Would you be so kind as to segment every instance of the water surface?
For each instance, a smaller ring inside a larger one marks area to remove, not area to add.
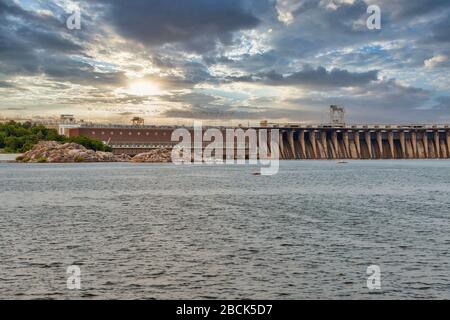
[[[41,299],[100,298],[131,299],[297,299],[418,298],[423,299],[450,298],[450,161],[413,160],[409,161],[355,161],[339,165],[332,161],[282,161],[280,173],[274,176],[254,176],[255,166],[185,166],[138,164],[0,164],[0,298]],[[381,267],[382,289],[373,293],[366,288],[366,268],[373,263]],[[66,268],[71,265],[79,265],[82,272],[82,290],[72,291],[66,289]]]

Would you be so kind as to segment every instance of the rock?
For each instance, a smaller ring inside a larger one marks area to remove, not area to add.
[[[75,143],[67,143],[63,144],[53,141],[42,141],[37,144],[29,151],[23,154],[20,161],[21,162],[44,163],[44,162],[51,163],[62,163],[85,162],[116,162],[121,160],[109,152],[97,152],[87,149],[83,146]]]
[[[170,149],[156,149],[146,153],[139,154],[132,158],[125,154],[123,154],[116,156],[109,152],[94,151],[87,149],[83,146],[75,143],[67,143],[61,144],[54,141],[42,141],[35,145],[33,149],[23,154],[17,161],[19,162],[42,163],[65,163],[88,162],[129,162],[129,161],[137,163],[168,163],[172,162],[171,155],[172,153]]]
[[[131,159],[132,162],[141,163],[168,163],[172,162],[171,156],[172,154],[171,150],[167,149],[156,149],[146,153],[142,153],[135,156]]]
[[[122,154],[117,156],[116,155],[116,159],[120,162],[129,162],[131,160],[131,156],[130,156],[126,154]]]

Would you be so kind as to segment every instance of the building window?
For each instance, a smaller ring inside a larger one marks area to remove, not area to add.
[[[103,135],[106,133],[104,132],[100,133]]]
[[[129,135],[132,135],[132,132],[129,132]]]
[[[123,132],[118,133],[121,135],[123,135]]]
[[[92,131],[92,134],[95,135],[97,133],[94,131]]]
[[[110,132],[111,135],[114,135],[114,132]]]
[[[149,136],[149,132],[147,132],[146,135]]]
[[[158,132],[155,132],[155,136],[159,135],[158,134]]]
[[[139,132],[136,134],[139,136],[142,134]]]

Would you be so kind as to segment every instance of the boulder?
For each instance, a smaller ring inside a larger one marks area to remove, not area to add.
[[[130,156],[126,154],[122,154],[117,156],[116,155],[116,159],[120,162],[129,162],[131,160],[131,156]]]
[[[172,154],[171,150],[167,149],[156,149],[149,152],[139,154],[135,156],[131,159],[132,162],[139,163],[168,163],[172,162],[171,156]]]

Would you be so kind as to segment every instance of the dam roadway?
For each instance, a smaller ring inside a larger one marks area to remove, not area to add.
[[[446,159],[450,158],[450,130],[449,125],[341,125],[337,126],[325,125],[280,125],[279,126],[257,127],[250,128],[257,130],[264,129],[271,130],[278,129],[280,134],[279,149],[281,159]],[[68,128],[65,134],[70,136],[83,135],[98,139],[110,144],[116,154],[126,153],[132,155],[159,148],[171,148],[179,142],[171,142],[171,134],[176,127],[140,126],[105,125],[84,125],[77,128]]]

